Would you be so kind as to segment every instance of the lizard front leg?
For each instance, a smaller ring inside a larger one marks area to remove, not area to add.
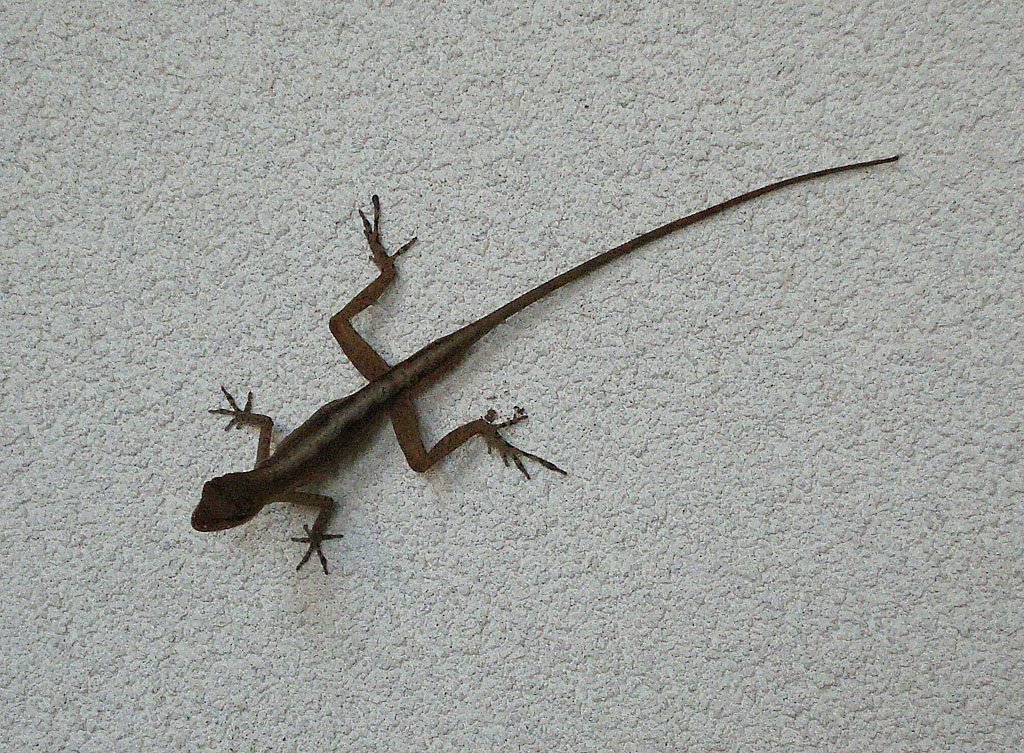
[[[221,390],[226,398],[230,408],[210,409],[211,414],[225,415],[233,417],[225,427],[225,432],[232,428],[239,429],[244,425],[257,426],[260,431],[257,449],[256,459],[254,467],[259,468],[265,461],[270,453],[270,445],[273,428],[273,421],[269,416],[252,413],[253,399],[253,393],[250,391],[244,408],[239,408],[234,398],[222,385]]]
[[[333,498],[323,495],[304,492],[289,492],[281,497],[279,501],[305,506],[317,508],[319,511],[311,529],[307,524],[303,526],[306,533],[306,537],[293,537],[291,541],[310,545],[295,570],[301,569],[309,560],[314,552],[318,555],[324,573],[328,575],[328,567],[326,558],[321,549],[322,541],[344,538],[342,534],[330,534],[325,532],[336,509],[336,504]]]

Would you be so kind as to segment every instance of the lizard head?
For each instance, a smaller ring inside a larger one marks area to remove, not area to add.
[[[193,512],[191,519],[192,526],[196,531],[207,532],[223,530],[239,526],[252,518],[261,510],[265,503],[258,499],[245,473],[231,473],[211,479],[204,484],[201,500]]]

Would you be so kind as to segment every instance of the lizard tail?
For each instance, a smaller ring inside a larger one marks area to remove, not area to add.
[[[562,287],[621,257],[679,229],[696,223],[763,195],[788,186],[844,171],[864,168],[896,161],[899,155],[889,157],[853,163],[806,173],[766,185],[739,195],[656,228],[588,260],[526,292],[482,318],[454,333],[451,337],[459,343],[458,347],[465,347],[478,340],[510,317]]]

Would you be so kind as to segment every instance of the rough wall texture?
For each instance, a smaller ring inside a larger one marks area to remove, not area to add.
[[[1020,3],[862,3],[638,4],[581,2],[259,4],[8,3],[0,7],[0,179],[2,434],[0,513],[0,749],[7,751],[1018,751],[1024,743],[1022,388],[1023,18]],[[899,151],[900,163],[791,189],[679,234],[533,308],[490,336],[458,372],[419,399],[432,437],[485,410],[527,406],[532,420],[513,429],[516,442],[549,455],[573,475],[523,480],[472,445],[426,476],[408,470],[389,431],[380,430],[359,461],[325,479],[322,489],[344,503],[328,553],[336,572],[294,571],[304,511],[273,506],[242,530],[200,536],[187,523],[204,478],[251,464],[255,436],[220,431],[218,384],[246,391],[288,431],[320,404],[361,385],[328,333],[326,319],[372,276],[355,209],[380,192],[388,242],[420,236],[392,292],[358,324],[388,359],[398,358],[564,268],[652,226],[777,177]]]

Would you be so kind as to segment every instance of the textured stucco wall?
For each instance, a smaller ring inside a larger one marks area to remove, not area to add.
[[[1019,3],[631,3],[336,4],[8,3],[1,8],[0,368],[3,376],[0,517],[0,749],[7,751],[1019,751],[1024,741],[1021,451],[1024,170],[1022,139],[1024,16]],[[320,404],[362,384],[329,335],[326,319],[373,275],[355,211],[379,191],[390,245],[418,236],[392,292],[357,324],[393,360],[576,262],[660,223],[778,177],[896,151],[905,157],[895,165],[794,188],[672,237],[542,304],[491,335],[458,372],[419,399],[431,437],[489,409],[529,408],[513,439],[572,471],[524,481],[473,444],[426,476],[408,470],[390,432],[381,429],[360,460],[322,485],[343,504],[328,551],[336,572],[294,571],[304,511],[272,507],[242,530],[196,535],[187,522],[204,479],[252,463],[253,433],[220,431],[218,384],[246,393],[289,431]]]

